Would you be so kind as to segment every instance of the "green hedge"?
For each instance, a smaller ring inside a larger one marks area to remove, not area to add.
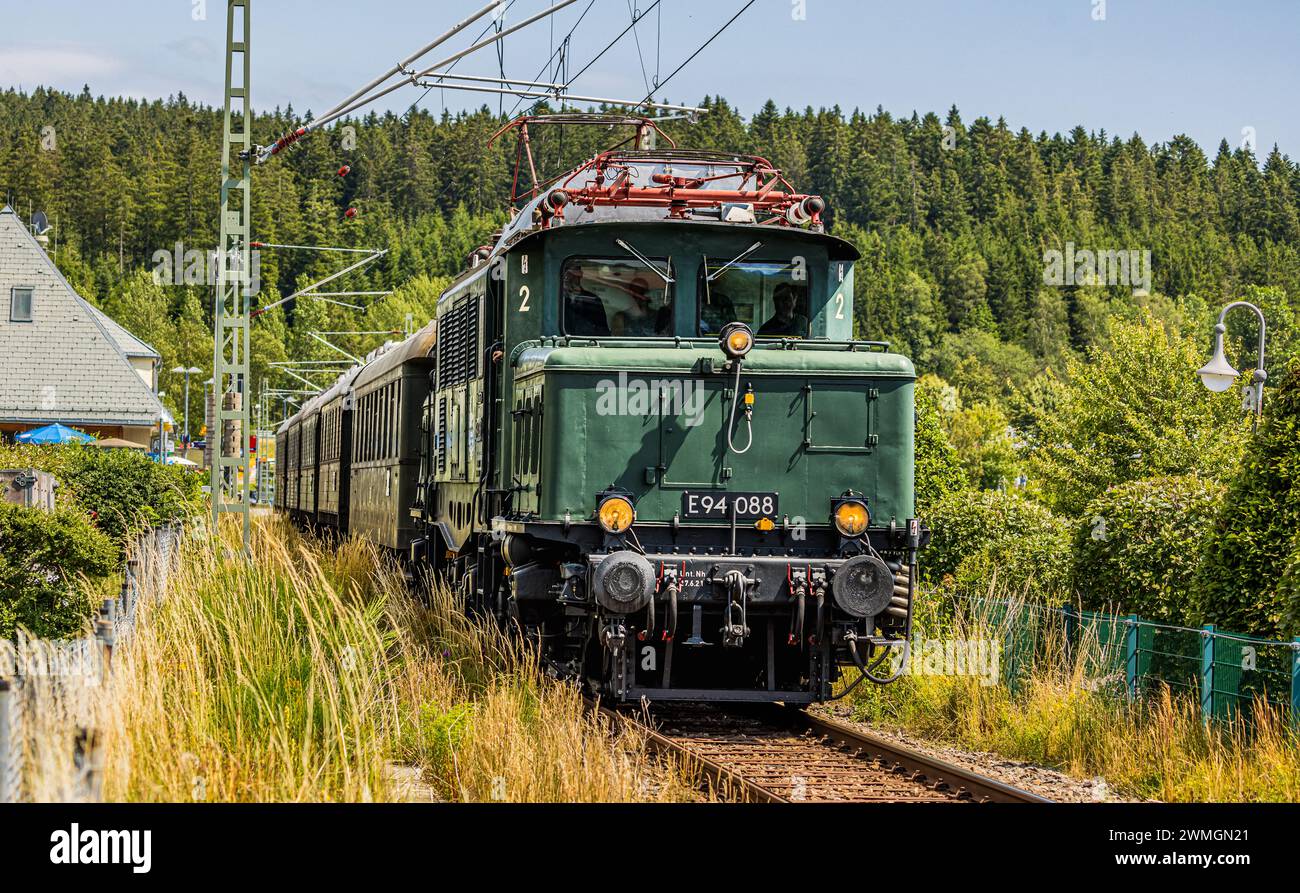
[[[40,638],[59,638],[77,635],[94,608],[86,588],[73,585],[79,576],[95,581],[113,573],[118,564],[118,551],[111,539],[93,526],[88,517],[75,510],[61,507],[52,513],[0,503],[0,639],[11,638],[19,626]]]
[[[201,509],[203,476],[181,466],[167,466],[151,461],[137,451],[121,449],[104,450],[96,447],[75,445],[36,447],[12,445],[0,447],[0,468],[36,468],[53,474],[60,482],[59,499],[61,504],[77,508],[90,515],[96,527],[112,538],[122,550],[140,532],[158,524],[193,516]]]
[[[58,638],[78,634],[94,609],[87,587],[73,585],[80,576],[95,584],[119,569],[129,541],[148,527],[193,516],[202,506],[202,476],[179,467],[156,464],[135,451],[78,446],[45,447],[0,445],[0,468],[33,468],[52,473],[60,482],[55,513],[6,505],[0,506],[0,638],[10,638],[18,626],[39,637]]]
[[[1300,630],[1300,530],[1296,534],[1291,545],[1290,555],[1282,577],[1279,583],[1279,593],[1287,607],[1286,628],[1292,631]]]
[[[1068,591],[1070,560],[1070,532],[1066,522],[1016,491],[966,491],[949,494],[935,505],[926,518],[934,532],[930,546],[921,554],[921,571],[932,583],[952,585],[969,594],[983,594],[996,585],[1000,591],[1036,601],[1063,599]]]
[[[1278,386],[1266,392],[1265,419],[1259,432],[1250,442],[1238,476],[1231,483],[1213,536],[1208,541],[1198,583],[1206,608],[1206,619],[1227,629],[1269,637],[1300,633],[1300,607],[1293,605],[1294,587],[1286,582],[1300,525],[1300,365],[1295,365],[1280,378]]]
[[[1181,625],[1200,625],[1204,613],[1193,582],[1207,541],[1223,501],[1225,486],[1194,475],[1136,481],[1113,487],[1091,502],[1075,533],[1074,587],[1084,607],[1093,610],[1116,609],[1121,613],[1136,613],[1144,618]]]

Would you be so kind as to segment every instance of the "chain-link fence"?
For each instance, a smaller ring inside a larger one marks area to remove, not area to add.
[[[119,596],[102,602],[87,638],[68,641],[37,640],[19,634],[13,641],[0,641],[0,804],[26,801],[93,802],[101,799],[103,739],[101,694],[112,672],[113,650],[128,641],[134,630],[138,607],[144,594],[163,592],[177,561],[184,528],[178,523],[157,528],[139,537],[129,549]]]
[[[1074,606],[1056,607],[977,597],[958,597],[957,601],[973,611],[984,626],[1001,631],[1003,642],[1003,670],[1005,682],[1014,689],[1050,653],[1083,659],[1086,673],[1090,679],[1111,681],[1131,699],[1138,699],[1161,684],[1198,700],[1206,717],[1224,720],[1248,715],[1254,704],[1261,701],[1290,714],[1294,723],[1300,724],[1300,637],[1287,641],[1270,640],[1219,630],[1212,624],[1197,628],[1158,623],[1132,615],[1077,610]]]

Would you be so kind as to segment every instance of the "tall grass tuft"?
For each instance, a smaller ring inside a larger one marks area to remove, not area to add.
[[[382,625],[388,594],[369,570],[373,557],[364,546],[347,543],[331,554],[310,547],[281,524],[266,522],[254,526],[252,562],[230,546],[216,550],[196,539],[186,543],[182,560],[163,591],[144,594],[134,637],[115,659],[107,797],[111,799],[146,800],[278,801],[373,800],[385,794],[389,646],[393,638]]]
[[[692,787],[679,767],[657,763],[636,733],[610,728],[606,720],[589,712],[574,686],[542,683],[536,652],[522,641],[465,615],[449,590],[433,587],[424,603],[407,603],[398,627],[404,636],[401,651],[407,658],[398,682],[401,708],[398,751],[403,759],[419,767],[444,798],[463,801],[592,802],[674,801],[694,798]]]
[[[148,801],[366,801],[402,798],[405,791],[394,780],[394,761],[414,765],[440,798],[469,801],[621,801],[688,798],[691,788],[672,770],[649,758],[644,742],[627,733],[618,736],[586,711],[575,690],[542,680],[535,652],[519,640],[464,615],[449,592],[431,585],[416,599],[396,566],[367,544],[353,540],[329,547],[300,536],[282,522],[264,517],[255,523],[251,562],[236,549],[237,530],[223,530],[225,546],[216,550],[197,537],[186,541],[180,568],[161,591],[145,593],[134,639],[116,655],[111,694],[102,705],[108,741],[105,793],[109,799]]]

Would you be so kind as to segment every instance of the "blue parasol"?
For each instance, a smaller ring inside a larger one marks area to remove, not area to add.
[[[19,434],[15,439],[20,443],[42,445],[76,443],[87,443],[95,441],[94,437],[68,427],[60,423],[56,423]]]

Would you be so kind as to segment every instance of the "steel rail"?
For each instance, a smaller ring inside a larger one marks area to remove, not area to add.
[[[890,742],[871,733],[801,709],[781,707],[782,711],[790,714],[794,722],[814,734],[820,735],[835,745],[847,749],[851,748],[865,755],[894,763],[903,770],[921,774],[930,782],[937,785],[946,785],[960,796],[964,790],[977,802],[1051,804],[1052,800],[949,763],[894,742]]]
[[[758,715],[776,731],[801,731],[816,744],[874,764],[862,764],[864,778],[875,772],[898,776],[922,789],[943,794],[953,802],[998,803],[1050,803],[1054,801],[886,740],[863,730],[796,708],[777,704],[760,708]],[[631,715],[600,705],[595,699],[587,698],[588,707],[618,726],[630,727],[643,736],[656,753],[676,757],[689,770],[696,770],[709,782],[713,790],[746,802],[773,803],[796,802],[749,778],[742,772],[693,749],[690,741],[679,741]]]
[[[739,773],[693,751],[631,716],[600,705],[596,699],[586,698],[588,708],[609,720],[613,725],[631,727],[645,738],[650,747],[661,755],[673,756],[682,761],[687,770],[697,770],[712,783],[715,789],[726,794],[737,793],[744,802],[773,803],[788,802],[776,793],[763,786],[743,777]]]

